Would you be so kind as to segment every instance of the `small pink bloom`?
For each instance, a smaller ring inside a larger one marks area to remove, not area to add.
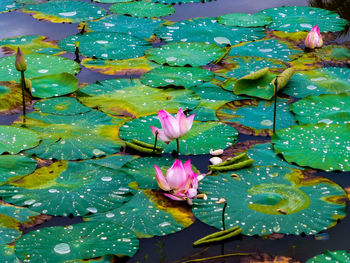
[[[321,37],[320,31],[317,25],[315,25],[308,34],[305,40],[305,45],[308,49],[309,48],[313,49],[317,47],[322,47],[323,43],[322,35]]]

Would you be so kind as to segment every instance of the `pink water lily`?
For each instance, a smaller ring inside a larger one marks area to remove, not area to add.
[[[158,166],[154,165],[156,173],[156,179],[158,184],[161,189],[167,192],[164,195],[174,200],[181,201],[187,200],[190,205],[192,204],[192,199],[196,197],[197,195],[198,184],[197,173],[194,173],[192,169],[190,160],[186,161],[184,166],[181,161],[175,158],[175,161],[171,168],[167,172],[165,178],[162,172]]]
[[[318,47],[322,47],[323,43],[323,41],[322,37],[320,33],[319,27],[316,25],[315,25],[308,34],[305,40],[305,46],[308,48],[313,49]]]

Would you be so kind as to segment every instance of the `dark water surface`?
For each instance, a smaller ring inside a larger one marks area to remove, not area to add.
[[[265,240],[259,237],[238,237],[226,243],[223,248],[220,244],[209,247],[193,248],[192,243],[198,239],[217,230],[197,220],[193,225],[175,234],[166,236],[140,240],[140,250],[128,262],[184,262],[185,258],[202,251],[198,258],[220,255],[223,249],[225,254],[240,252],[257,253],[263,252],[276,255],[292,257],[303,262],[311,257],[328,250],[350,250],[350,245],[348,241],[348,236],[350,232],[350,221],[348,217],[336,226],[326,231],[329,236],[329,240],[315,240],[313,236],[286,236],[278,240]],[[340,1],[273,0],[219,0],[214,2],[177,5],[175,14],[165,18],[173,21],[177,21],[195,17],[216,16],[228,13],[254,13],[263,9],[285,5],[309,6],[311,2],[313,6],[330,2],[327,7],[342,9],[338,13],[350,16],[350,0]],[[77,24],[56,24],[34,19],[29,15],[16,11],[0,15],[0,38],[14,37],[21,35],[39,34],[47,36],[52,40],[57,40],[78,33]],[[84,68],[77,76],[81,82],[89,83],[116,77],[100,74]],[[334,173],[320,172],[316,175],[324,176],[334,181],[344,187],[350,186],[350,172],[344,173]],[[51,220],[30,230],[48,226],[72,224],[80,222],[81,218],[66,218],[56,217]],[[206,172],[209,161],[209,155],[191,157],[192,162],[202,172]],[[0,116],[0,125],[11,124],[19,115]],[[337,42],[350,41],[350,36],[349,32],[338,36]],[[214,262],[239,262],[237,258],[231,258]],[[243,141],[254,137],[240,135],[239,140]],[[94,3],[107,9],[109,5]],[[72,54],[64,55],[72,58]]]

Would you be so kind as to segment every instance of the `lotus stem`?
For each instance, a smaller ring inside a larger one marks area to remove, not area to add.
[[[179,140],[177,137],[176,141],[177,145],[177,155],[179,155]]]
[[[193,243],[194,246],[205,244],[207,244],[219,242],[223,241],[240,234],[242,231],[242,229],[237,226],[233,227],[233,228],[221,231],[216,232],[205,237],[200,239]]]
[[[231,49],[231,45],[227,45],[225,48],[225,53],[219,58],[212,62],[215,64],[219,64],[229,53]]]
[[[222,220],[223,230],[226,230],[225,225],[225,211],[227,206],[227,202],[225,202],[224,205],[222,213]]]
[[[153,153],[156,149],[157,141],[158,134],[158,131],[156,131],[155,134],[155,140],[153,149]]]
[[[26,85],[25,80],[24,71],[21,71],[21,79],[22,95],[22,101],[23,111],[24,119],[25,121],[26,109],[25,94]]]
[[[276,121],[277,105],[277,93],[278,79],[278,75],[275,79],[274,83],[273,87],[274,85],[274,108],[273,125],[273,134],[275,134],[276,126]]]

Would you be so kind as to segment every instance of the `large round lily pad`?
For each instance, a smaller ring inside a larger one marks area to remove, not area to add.
[[[301,166],[308,166],[313,168],[331,171],[335,170],[346,171],[350,171],[350,124],[343,125],[319,123],[315,125],[311,124],[296,126],[278,131],[272,138],[272,142],[274,145],[274,149],[277,154],[282,154],[285,159],[289,162],[293,162]]]
[[[39,134],[35,132],[25,128],[14,127],[10,126],[0,125],[0,154],[7,152],[11,154],[16,154],[23,150],[32,148],[36,146],[40,143],[40,138]]]
[[[195,216],[202,221],[218,228],[222,228],[222,212],[224,204],[218,204],[217,201],[224,197],[227,203],[225,214],[225,222],[227,229],[238,225],[245,235],[266,235],[274,233],[295,234],[313,234],[336,225],[338,219],[344,218],[346,214],[345,192],[340,186],[325,178],[308,177],[299,170],[285,167],[273,166],[257,166],[247,169],[236,171],[237,177],[231,177],[231,172],[207,177],[199,182],[199,192],[207,194],[208,200],[198,199],[193,200],[193,211]]]
[[[164,66],[160,67],[157,67],[142,75],[140,81],[145,85],[152,87],[180,86],[187,88],[189,88],[200,85],[205,82],[208,82],[212,80],[214,75],[211,71],[202,68],[196,67],[175,67]]]
[[[115,224],[88,222],[63,227],[61,226],[43,228],[29,233],[21,237],[15,244],[16,255],[24,262],[53,262],[62,263],[68,260],[74,260],[94,258],[100,256],[108,254],[114,254],[131,256],[135,254],[138,248],[139,243],[135,235],[129,230]]]
[[[130,201],[122,206],[104,213],[94,215],[90,217],[85,217],[85,220],[103,222],[116,223],[130,229],[140,238],[141,238],[165,235],[177,232],[191,225],[194,221],[194,217],[189,206],[185,206],[184,202],[173,201],[166,197],[160,192],[149,190],[138,191]]]
[[[76,47],[74,43],[79,42],[79,49],[80,53],[88,57],[94,58],[109,59],[114,59],[116,60],[121,59],[134,58],[143,56],[145,51],[151,47],[149,42],[145,40],[134,37],[127,34],[118,33],[110,32],[112,33],[100,32],[90,32],[83,35],[77,35],[71,36],[61,40],[58,44],[59,47],[69,52],[74,52]]]
[[[27,69],[25,73],[25,78],[33,78],[45,76],[55,74],[59,74],[63,72],[67,72],[73,74],[79,72],[80,68],[79,64],[73,61],[66,58],[56,56],[41,54],[29,54],[25,56],[27,64]],[[9,80],[19,81],[20,77],[20,72],[16,70],[15,65],[15,56],[9,56],[0,59],[0,81],[11,81]]]
[[[262,27],[268,25],[272,23],[272,18],[266,15],[260,14],[235,13],[231,13],[223,15],[217,17],[218,22],[225,25],[229,26],[248,27]]]
[[[156,17],[162,17],[170,15],[175,12],[175,9],[170,5],[163,4],[159,3],[155,3],[144,1],[131,1],[133,2],[121,3],[117,3],[111,6],[110,9],[113,13],[120,14],[128,15],[136,17],[151,17],[149,18]]]
[[[92,111],[78,115],[68,116],[56,115],[36,112],[27,114],[26,121],[26,127],[39,133],[42,138],[41,144],[37,147],[26,152],[36,155],[41,158],[46,159],[54,158],[60,160],[67,160],[88,159],[93,157],[106,155],[118,152],[123,143],[118,136],[118,129],[123,121],[122,119],[111,117],[101,112],[95,111]]]
[[[176,113],[180,107],[184,109],[193,109],[198,105],[200,100],[196,94],[190,90],[169,88],[170,89],[161,89],[153,88],[143,85],[139,80],[121,79],[117,79],[113,80],[107,80],[86,86],[79,91],[86,96],[80,96],[79,99],[82,103],[90,107],[97,107],[104,112],[116,115],[122,115],[135,118],[137,117],[155,114],[160,110],[164,109],[172,113]]]
[[[72,97],[60,97],[56,98],[53,98],[39,101],[34,104],[33,107],[37,110],[42,111],[40,112],[58,115],[74,115],[82,113],[85,113],[92,110],[91,108],[86,107],[77,101],[77,99]]]
[[[292,104],[291,104],[290,108],[296,116],[296,120],[301,124],[314,123],[339,124],[343,124],[350,123],[350,96],[346,94],[326,94],[318,96],[309,96]]]
[[[317,25],[320,29],[321,32],[333,32],[342,30],[347,24],[346,20],[341,18],[335,11],[329,11],[329,10],[312,7],[296,6],[288,6],[284,7],[277,7],[263,10],[257,14],[263,14],[272,17],[273,21],[268,27],[272,29],[287,32],[310,31],[314,25]]]
[[[21,85],[13,81],[0,81],[0,114],[7,114],[15,112],[22,111],[22,98]],[[25,98],[26,102],[30,102],[30,97],[29,93],[25,91]]]
[[[146,52],[146,58],[154,61],[160,64],[166,64],[172,66],[183,66],[187,65],[196,66],[203,66],[219,58],[226,53],[225,48],[222,48],[214,44],[196,43],[187,43],[181,42],[179,43],[172,43],[156,48],[151,49]]]
[[[87,21],[100,18],[106,15],[107,12],[104,9],[92,4],[80,1],[73,0],[60,0],[58,1],[52,1],[39,4],[32,5],[28,5],[23,8],[23,12],[32,13],[34,18],[46,20],[55,23],[69,22],[74,23],[78,23],[83,21]]]
[[[16,2],[13,0],[2,0],[0,6],[0,13],[8,12],[22,7],[22,5],[21,4]]]
[[[307,260],[306,263],[316,263],[335,262],[350,262],[350,254],[347,252],[343,250],[341,251],[328,251],[327,249],[327,251],[321,254]]]
[[[37,163],[35,159],[22,155],[0,155],[0,184],[7,181],[10,178],[16,176],[23,176],[31,173],[36,169],[37,165]]]
[[[117,207],[128,201],[133,196],[133,191],[128,184],[135,180],[131,177],[119,176],[114,169],[101,166],[96,163],[84,162],[76,162],[58,161],[47,167],[43,167],[38,169],[33,173],[2,186],[0,194],[5,201],[22,206],[26,205],[35,211],[45,214],[65,216],[72,214],[76,216],[84,215],[90,213],[104,212]],[[121,157],[121,165],[130,160],[128,158],[124,160]]]
[[[273,101],[268,101],[256,99],[248,100],[233,101],[226,104],[217,110],[217,115],[220,120],[228,123],[232,123],[239,131],[246,134],[263,135],[272,135],[274,112],[274,105]],[[293,114],[289,110],[288,100],[284,99],[277,99],[276,124],[276,130],[289,127],[295,123]]]
[[[230,27],[220,24],[215,20],[211,18],[198,18],[183,21],[175,23],[171,25],[162,27],[156,29],[156,35],[162,39],[168,42],[172,41],[179,42],[179,41],[186,42],[201,42],[217,44],[221,44],[223,39],[233,45],[241,42],[250,41],[262,38],[265,36],[265,32],[263,28],[250,28],[234,27]]]
[[[192,128],[185,136],[179,139],[180,145],[180,154],[190,155],[201,154],[207,154],[213,148],[219,148],[223,149],[232,145],[237,138],[238,132],[231,126],[218,122],[204,122],[194,121]],[[154,137],[149,126],[161,127],[158,116],[147,116],[125,123],[120,129],[120,138],[121,138],[127,141],[134,139],[140,140],[149,143],[154,143]],[[168,145],[158,140],[158,145],[164,148],[164,153],[170,153],[174,150],[176,150],[176,144],[175,140]]]

